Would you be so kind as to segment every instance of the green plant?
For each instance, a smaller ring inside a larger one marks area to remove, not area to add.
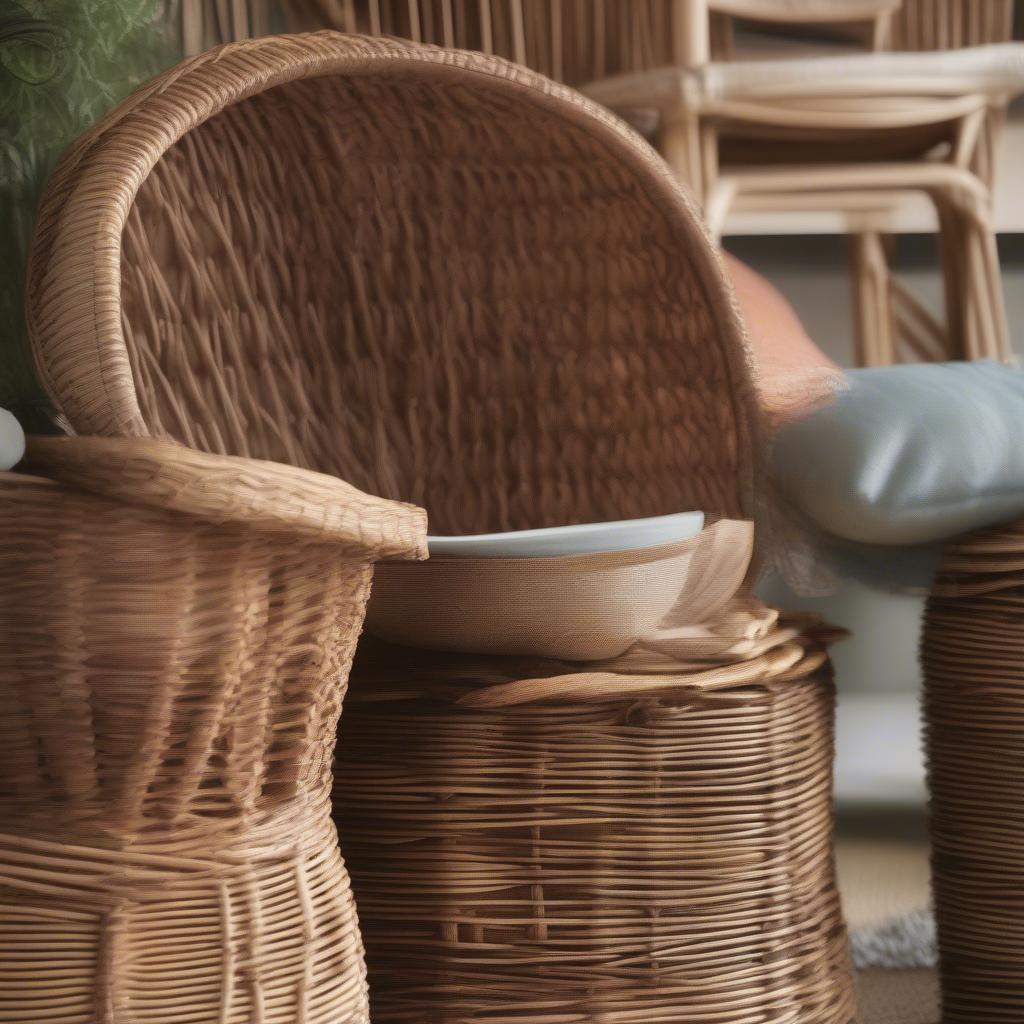
[[[0,226],[0,360],[0,406],[13,408],[30,429],[43,429],[49,421],[46,403],[32,372],[27,344],[22,299],[25,263],[37,207],[46,180],[65,147],[134,87],[173,61],[178,55],[161,0],[0,0]]]

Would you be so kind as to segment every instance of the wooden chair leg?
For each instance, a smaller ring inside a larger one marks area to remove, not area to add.
[[[851,269],[855,321],[855,352],[857,365],[863,367],[892,365],[896,360],[892,304],[889,285],[889,269],[883,236],[876,230],[856,230],[850,237]]]
[[[948,339],[947,359],[964,359],[967,348],[965,298],[961,284],[964,274],[964,245],[962,220],[955,209],[937,196],[935,201],[938,223],[938,239]]]
[[[996,242],[988,209],[978,198],[949,190],[932,195],[939,213],[940,245],[943,256],[944,288],[952,349],[950,358],[972,359],[987,358],[1008,361],[1012,355]]]
[[[705,170],[708,164],[703,153],[702,133],[698,118],[690,113],[681,110],[662,113],[657,133],[657,147],[676,177],[688,186],[700,203],[704,201],[709,183],[704,180]]]
[[[992,336],[980,356],[1009,362],[1013,357],[1013,352],[1002,286],[1001,270],[996,239],[987,210],[983,216],[975,222],[978,235],[979,263],[979,272],[982,278],[992,321]]]

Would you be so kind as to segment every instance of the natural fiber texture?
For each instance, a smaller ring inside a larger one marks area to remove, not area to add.
[[[260,532],[279,533],[291,539],[318,541],[373,558],[426,558],[426,514],[422,509],[366,495],[337,478],[259,460],[211,456],[163,440],[141,443],[133,439],[77,438],[72,444],[66,439],[36,437],[28,445],[29,461],[45,466],[49,476],[109,498],[166,511],[181,512],[219,523],[236,523]]]
[[[306,497],[290,533],[279,514],[257,511],[271,467],[184,452],[165,443],[38,438],[29,448],[33,467],[79,485],[26,475],[0,474],[0,949],[0,1020],[76,1024],[217,1022],[221,1024],[367,1024],[365,968],[353,901],[330,815],[331,756],[346,680],[379,547],[407,557],[424,553],[423,516],[311,474],[284,473]],[[160,506],[188,478],[207,481],[198,508]],[[318,500],[323,528],[317,536],[307,530]],[[124,497],[126,481],[139,491],[140,504]]]
[[[741,518],[751,512],[757,430],[741,329],[721,268],[688,201],[655,154],[615,118],[560,86],[494,58],[321,32],[234,44],[183,64],[136,93],[67,155],[46,194],[29,274],[29,321],[43,379],[70,426],[79,433],[169,436],[201,450],[271,459],[336,475],[363,489],[427,506],[437,533],[465,533],[639,517],[694,508]]]
[[[708,687],[700,677],[605,676],[563,663],[431,654],[387,647],[361,647],[343,733],[337,806],[366,937],[374,1024],[525,1022],[532,1024],[607,1021],[658,1024],[692,1019],[741,1024],[852,1022],[853,1013],[845,938],[834,881],[831,846],[832,689],[825,654],[813,637],[805,637],[788,667],[761,665],[748,681]]]
[[[949,547],[927,606],[921,657],[925,674],[926,745],[932,800],[933,880],[943,999],[943,1020],[949,1024],[1019,1021],[1024,1013],[1024,963],[1021,938],[1024,916],[1014,890],[1024,862],[1024,770],[1021,763],[1020,724],[1024,709],[1024,522],[967,536]]]
[[[892,28],[892,50],[943,50],[1008,41],[1013,37],[1014,0],[902,0],[894,13]]]

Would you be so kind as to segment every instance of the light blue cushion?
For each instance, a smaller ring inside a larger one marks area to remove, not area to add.
[[[849,385],[828,405],[780,431],[773,450],[774,474],[787,497],[825,532],[845,540],[878,545],[917,545],[941,541],[976,528],[1024,516],[1024,373],[993,362],[926,364],[848,371]]]

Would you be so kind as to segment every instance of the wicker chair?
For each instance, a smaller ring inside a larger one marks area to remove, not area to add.
[[[0,473],[0,947],[0,1020],[78,1022],[296,1021],[306,1024],[369,1024],[366,971],[351,891],[330,814],[330,760],[348,671],[363,618],[373,560],[424,554],[425,519],[421,511],[360,494],[340,481],[284,466],[211,456],[157,440],[40,438],[29,445],[30,474]]]
[[[660,158],[619,121],[565,88],[496,59],[388,41],[323,33],[237,43],[187,62],[140,90],[68,153],[46,193],[28,275],[28,319],[41,374],[67,428],[81,434],[173,439],[206,453],[274,459],[427,507],[435,533],[467,533],[645,516],[696,508],[737,519],[751,515],[757,480],[758,420],[741,327],[718,260],[690,203]],[[726,1024],[798,1019],[803,1024],[849,1024],[853,1016],[846,946],[831,862],[832,682],[820,636],[791,628],[783,650],[729,674],[686,673],[645,685],[654,694],[637,701],[635,679],[599,680],[602,698],[559,697],[479,707],[464,701],[500,678],[559,674],[550,661],[435,663],[383,647],[352,676],[360,710],[345,729],[335,805],[361,911],[375,1021],[622,1020],[709,1014]],[[496,828],[509,802],[517,801],[515,820]],[[447,811],[463,823],[453,836]]]
[[[250,41],[183,64],[138,91],[68,152],[48,187],[28,271],[27,314],[39,372],[61,416],[77,434],[170,438],[202,451],[259,458],[331,473],[362,489],[429,507],[434,533],[467,533],[659,514],[692,507],[740,518],[752,508],[757,415],[738,315],[698,217],[659,159],[615,118],[534,74],[482,59],[324,33]],[[629,397],[590,409],[594,390],[628,372]],[[346,129],[327,130],[333,111],[343,111]],[[476,90],[444,88],[449,81],[480,82]],[[530,411],[511,412],[528,395]]]
[[[1020,809],[1024,794],[1016,767],[1021,678],[1018,659],[1022,648],[1020,594],[1024,544],[1019,526],[1008,526],[954,543],[931,596],[922,644],[935,854],[933,868],[947,1020],[968,1024],[979,1019],[1017,1020],[1024,990],[1016,965],[1024,961],[1017,905],[1005,897],[1021,844]],[[643,31],[643,18],[624,25],[621,33],[554,34],[534,18],[535,37],[527,36],[526,21],[502,21],[479,37],[478,43],[578,83],[628,68],[638,53],[652,66],[665,62],[674,37],[665,20],[653,23],[658,31]],[[1011,5],[1000,0],[972,3],[907,0],[875,36],[891,34],[895,48],[918,49],[977,44],[1008,37]],[[461,23],[454,12],[471,8],[443,2],[433,5],[437,22],[404,21],[416,5],[377,3],[343,5],[304,0],[305,17],[316,23],[351,15],[363,29],[409,34],[414,29],[422,38],[455,41]],[[878,287],[875,299],[865,298],[867,310],[878,310],[878,301],[899,302],[877,237],[865,239],[860,278]],[[996,134],[980,132],[973,171],[982,183],[989,181],[983,157],[992,150]],[[964,265],[960,235],[952,234],[946,280],[954,280]],[[528,39],[561,38],[562,48],[528,49]],[[497,18],[495,11],[516,12],[520,4],[484,4],[473,6]],[[559,8],[585,20],[590,0],[584,10],[567,0]],[[886,312],[880,330],[890,331]],[[997,110],[988,122],[998,129]],[[871,0],[860,11],[871,13]]]

